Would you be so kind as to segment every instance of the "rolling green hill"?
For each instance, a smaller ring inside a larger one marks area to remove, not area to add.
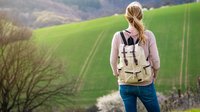
[[[95,103],[97,97],[107,94],[113,90],[118,90],[116,79],[117,78],[113,77],[109,63],[109,59],[112,36],[117,31],[123,30],[127,27],[127,23],[122,14],[118,16],[114,16],[102,18],[84,22],[50,27],[39,29],[34,31],[36,41],[41,45],[47,46],[60,58],[66,62],[67,66],[67,70],[70,75],[77,77],[76,84],[74,87],[78,93],[73,99],[75,105],[87,106]],[[197,76],[200,76],[200,60],[197,58],[200,57],[200,44],[199,46],[200,38],[200,3],[194,3],[192,4],[188,4],[176,6],[157,9],[144,12],[144,23],[147,28],[154,32],[157,40],[157,44],[161,60],[161,66],[158,78],[156,82],[157,90],[165,93],[169,90],[171,90],[173,86],[179,88],[184,89],[187,87],[195,87]]]

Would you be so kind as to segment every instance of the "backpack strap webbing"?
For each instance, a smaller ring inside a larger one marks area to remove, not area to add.
[[[127,45],[124,45],[123,49],[123,53],[122,51],[124,58],[124,62],[127,67],[128,65],[128,61],[126,57],[126,53],[128,52],[125,52],[125,46]]]
[[[149,55],[146,59],[146,61],[149,61]]]
[[[140,39],[138,38],[135,43],[136,44],[138,44]]]
[[[123,32],[120,32],[120,34],[125,45],[128,45],[124,35]]]

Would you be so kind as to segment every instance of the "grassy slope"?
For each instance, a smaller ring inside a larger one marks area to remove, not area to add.
[[[199,35],[200,37],[200,15],[198,14],[200,10],[200,4],[197,4],[193,6],[190,11],[191,12],[190,15],[191,15],[190,18],[190,29],[189,40],[188,55],[189,53],[188,59],[189,57],[188,66],[188,70],[189,78],[191,82],[196,81],[196,76],[200,76],[200,68],[199,70],[200,64],[200,60],[198,59],[200,56],[200,46],[199,44],[200,40]]]
[[[117,31],[122,30],[126,28],[127,24],[123,16],[112,16],[108,17],[84,22],[45,28],[36,30],[34,34],[35,34],[37,41],[42,45],[52,48],[56,55],[66,61],[68,73],[73,76],[81,76],[79,83],[80,83],[80,94],[77,94],[76,98],[72,98],[76,101],[75,104],[80,105],[86,105],[94,103],[96,98],[103,95],[108,93],[112,90],[116,90],[117,86],[116,79],[112,75],[109,63],[110,46],[113,34]],[[186,19],[186,24],[190,23],[189,24],[190,29],[189,30],[188,53],[186,52],[187,45],[186,41],[188,36],[184,36],[185,42],[184,50],[184,54],[187,54],[188,54],[188,67],[189,80],[192,85],[194,80],[200,72],[198,68],[200,65],[200,60],[197,59],[200,55],[199,51],[200,47],[198,43],[200,39],[198,38],[200,26],[199,24],[200,16],[198,13],[200,10],[200,4],[191,4],[189,5],[182,5],[174,7],[164,8],[145,12],[144,22],[148,29],[153,31],[157,39],[157,43],[159,50],[161,61],[161,67],[158,79],[156,84],[157,90],[165,92],[170,89],[174,86],[179,87],[180,67],[181,63],[182,45],[183,34],[184,20],[184,14],[186,8],[190,9],[188,14],[190,15],[188,21]],[[182,87],[184,87],[186,60],[185,62],[187,56],[185,55],[183,59],[183,83]]]

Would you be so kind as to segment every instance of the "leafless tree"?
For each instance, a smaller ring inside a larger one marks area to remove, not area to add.
[[[60,77],[65,73],[63,64],[51,55],[48,50],[42,51],[38,49],[34,42],[29,39],[32,35],[31,31],[27,28],[19,26],[12,21],[7,18],[5,14],[0,13],[0,112],[31,112],[35,109],[43,105],[48,103],[53,97],[57,97],[59,100],[65,98],[71,94],[71,88],[70,83]],[[56,99],[53,100],[56,101]]]

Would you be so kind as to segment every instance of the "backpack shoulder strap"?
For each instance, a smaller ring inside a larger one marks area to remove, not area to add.
[[[120,34],[125,45],[128,45],[124,35],[122,31],[121,30]]]
[[[135,44],[139,44],[140,40],[139,38],[138,38],[135,43]]]

